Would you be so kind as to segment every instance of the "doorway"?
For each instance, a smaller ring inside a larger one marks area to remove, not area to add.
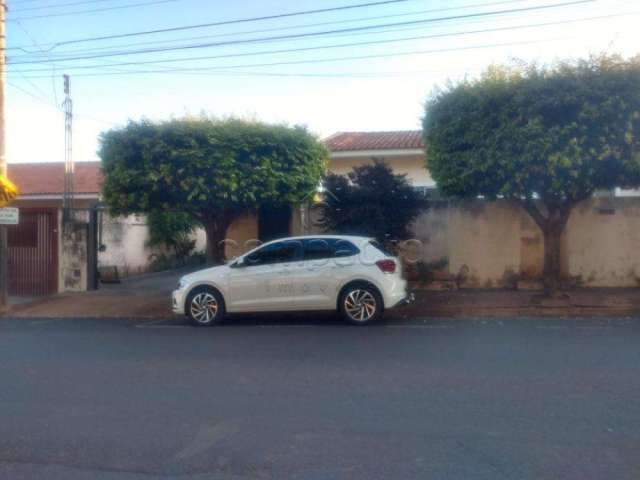
[[[284,206],[261,206],[258,212],[258,237],[261,242],[265,242],[279,238],[290,236],[290,227],[292,210],[290,205]]]

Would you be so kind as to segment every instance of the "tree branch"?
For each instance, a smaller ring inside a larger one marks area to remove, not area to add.
[[[543,232],[547,229],[548,220],[541,212],[538,208],[533,200],[529,199],[513,198],[513,200],[527,212]]]

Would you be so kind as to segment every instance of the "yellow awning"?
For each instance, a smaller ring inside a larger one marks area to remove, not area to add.
[[[0,207],[4,207],[11,203],[18,195],[19,193],[17,186],[11,182],[8,178],[0,175]]]

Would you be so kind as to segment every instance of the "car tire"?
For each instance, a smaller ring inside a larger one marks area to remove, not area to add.
[[[382,297],[376,288],[369,284],[364,283],[355,283],[348,286],[342,291],[339,299],[338,308],[340,314],[343,319],[349,323],[361,326],[367,325],[374,323],[382,318],[384,308]]]
[[[215,289],[208,286],[202,286],[194,289],[188,296],[185,305],[186,316],[193,325],[200,327],[211,326],[220,323],[224,319],[225,313],[225,306],[223,296]]]

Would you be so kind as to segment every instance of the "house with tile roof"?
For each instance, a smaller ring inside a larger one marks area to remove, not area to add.
[[[65,166],[63,162],[43,162],[41,163],[30,163],[8,164],[8,175],[15,184],[19,186],[20,194],[18,202],[23,203],[37,201],[61,201],[64,191],[64,172]],[[74,197],[84,205],[88,201],[95,201],[99,199],[102,180],[100,162],[77,162],[75,166],[74,179]]]
[[[541,232],[521,209],[506,201],[488,202],[477,199],[460,203],[435,202],[412,224],[413,238],[421,247],[410,255],[430,268],[442,268],[435,273],[467,287],[514,287],[514,281],[534,279],[540,275],[543,255]],[[10,275],[14,292],[44,294],[87,287],[87,225],[65,237],[62,232],[62,200],[64,188],[64,165],[60,163],[38,163],[34,164],[10,164],[8,174],[21,190],[15,205],[20,208],[20,227],[9,227]],[[585,286],[608,287],[635,286],[640,278],[640,264],[637,257],[638,241],[628,235],[629,231],[640,231],[640,196],[594,196],[573,213],[567,228],[564,272],[571,278],[580,278]],[[339,132],[324,140],[330,152],[329,172],[346,175],[353,167],[382,158],[398,173],[405,174],[415,188],[429,190],[436,186],[426,167],[425,146],[419,131],[392,132]],[[117,267],[122,274],[134,274],[147,270],[154,252],[147,247],[148,231],[145,216],[111,217],[104,211],[98,222],[98,242],[103,247],[98,255],[99,264],[106,267]],[[227,231],[227,258],[237,255],[269,237],[316,233],[309,209],[302,206],[292,206],[275,213],[260,211],[237,220]],[[102,178],[99,162],[78,162],[75,171],[75,205],[81,211],[99,203]],[[205,239],[203,232],[197,232],[197,249],[204,249]],[[606,223],[606,228],[592,228],[598,223]]]
[[[102,171],[100,162],[76,162],[74,170],[74,204],[76,224],[72,231],[65,231],[62,227],[62,212],[64,188],[64,162],[54,162],[8,164],[8,177],[19,187],[19,195],[12,206],[20,208],[20,225],[9,227],[9,260],[10,294],[20,296],[45,295],[60,292],[85,290],[90,286],[92,277],[91,256],[97,257],[97,267],[116,267],[121,275],[140,273],[148,270],[150,258],[156,251],[147,247],[148,229],[145,216],[112,217],[103,209],[98,209],[95,215],[95,236],[89,236],[91,208],[101,204]],[[200,235],[199,242],[201,248],[204,244],[204,235]]]
[[[421,130],[410,130],[408,131],[357,132],[338,132],[325,139],[325,144],[331,152],[329,170],[334,173],[343,175],[347,173],[354,167],[370,162],[374,159],[382,159],[391,166],[396,173],[405,174],[414,187],[423,190],[434,189],[436,185],[425,166],[426,162],[425,148]]]
[[[34,163],[8,164],[8,177],[18,186],[19,194],[12,206],[19,208],[19,224],[8,228],[8,247],[9,291],[10,295],[23,296],[44,295],[66,291],[85,290],[88,284],[89,264],[87,257],[88,224],[79,225],[71,231],[62,229],[62,212],[65,164],[61,162]],[[89,208],[100,200],[101,175],[100,162],[78,162],[75,168],[75,206],[86,214]]]
[[[62,291],[85,289],[90,282],[88,270],[87,254],[93,247],[88,244],[87,227],[83,227],[70,238],[65,238],[62,226],[62,211],[64,188],[64,163],[56,162],[9,164],[8,175],[18,186],[21,193],[14,204],[21,209],[22,223],[13,229],[10,247],[14,294],[47,294]],[[424,147],[420,131],[397,131],[393,132],[338,132],[324,140],[330,152],[329,172],[346,175],[353,167],[382,158],[398,173],[406,174],[408,179],[416,188],[425,189],[435,188],[435,184],[425,167]],[[95,240],[99,267],[117,268],[121,275],[141,273],[149,269],[150,259],[157,253],[147,246],[149,234],[145,216],[112,217],[102,210],[97,216],[97,236]],[[291,206],[276,212],[260,210],[256,215],[248,215],[237,220],[230,228],[227,236],[231,241],[227,249],[227,256],[232,257],[243,252],[256,241],[313,231],[306,221],[304,206]],[[102,171],[100,162],[76,162],[74,174],[74,204],[81,217],[85,218],[91,207],[100,204],[101,198]],[[197,248],[204,248],[205,236],[203,232],[196,232]]]
[[[437,186],[426,168],[426,155],[421,131],[417,130],[403,131],[357,132],[338,132],[323,140],[330,153],[328,172],[340,175],[347,175],[354,167],[380,160],[385,161],[396,173],[406,175],[407,180],[417,189],[426,194]],[[242,240],[246,238],[265,240],[291,235],[317,233],[312,217],[304,206],[295,206],[291,207],[281,207],[276,211],[259,211],[257,215],[244,218],[241,223],[241,228],[232,227],[228,236],[237,247],[228,250],[228,254],[238,254],[243,251]]]

